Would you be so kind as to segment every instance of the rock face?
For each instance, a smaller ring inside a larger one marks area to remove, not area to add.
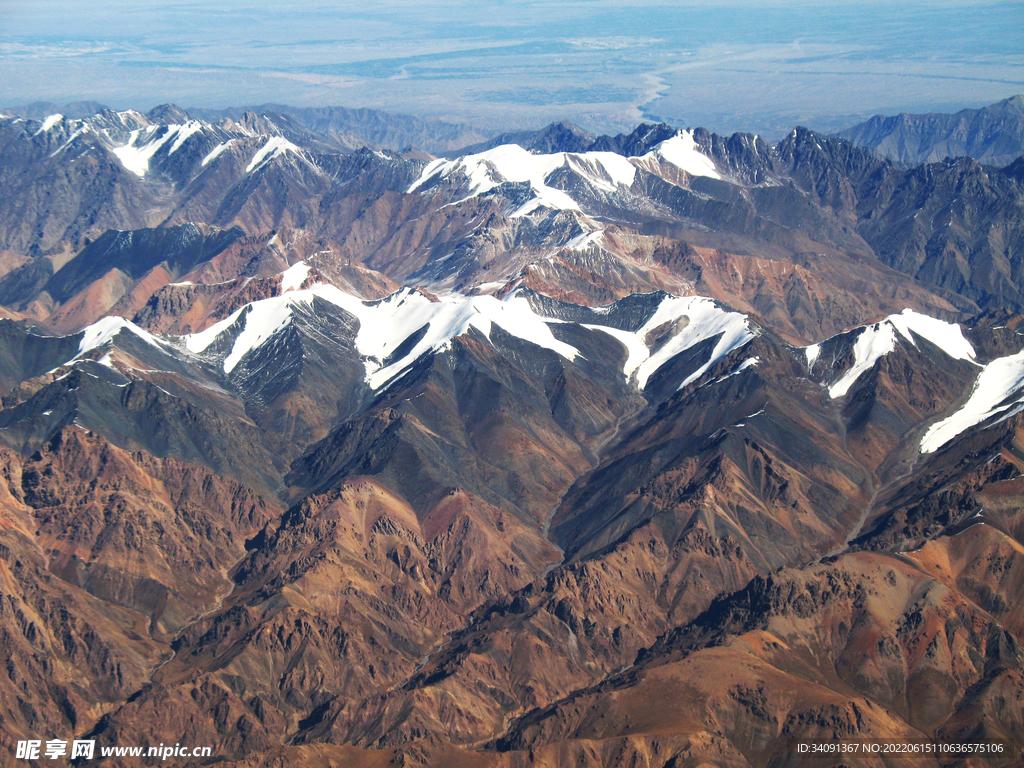
[[[622,137],[591,137],[566,124],[517,138],[537,151],[497,143],[435,160],[365,149],[339,151],[337,138],[273,114],[242,114],[213,126],[170,106],[147,114],[100,112],[84,119],[7,120],[0,127],[7,177],[54,201],[19,219],[5,197],[3,298],[11,317],[0,324],[0,743],[63,733],[109,745],[208,744],[218,765],[788,766],[790,739],[1024,739],[1022,423],[1024,357],[1018,301],[1020,175],[964,161],[903,169],[847,142],[798,130],[772,148],[757,138],[644,126]],[[67,174],[93,174],[105,192],[85,201]]]

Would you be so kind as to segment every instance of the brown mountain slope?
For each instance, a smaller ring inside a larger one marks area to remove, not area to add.
[[[244,541],[280,512],[245,487],[178,462],[124,452],[95,435],[69,427],[28,460],[4,450],[0,503],[4,594],[1,618],[7,674],[0,688],[6,737],[32,738],[37,733],[67,734],[83,732],[117,701],[146,684],[153,671],[169,657],[168,645],[174,633],[216,606],[230,588],[227,572],[245,551]],[[48,680],[39,688],[31,680]]]

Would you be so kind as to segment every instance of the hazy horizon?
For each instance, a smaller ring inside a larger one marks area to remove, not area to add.
[[[492,130],[531,126],[566,118],[593,130],[624,130],[643,120],[662,120],[680,126],[703,126],[719,132],[745,130],[777,137],[797,124],[833,131],[878,113],[949,111],[991,103],[1024,91],[1024,31],[1017,2],[913,3],[893,7],[879,2],[802,3],[630,4],[585,0],[564,3],[487,1],[476,4],[396,1],[316,6],[259,2],[110,2],[102,9],[57,0],[15,1],[0,5],[0,104],[7,107],[38,101],[64,103],[92,100],[117,108],[148,109],[160,103],[215,108],[274,102],[298,106],[368,107],[468,123]]]

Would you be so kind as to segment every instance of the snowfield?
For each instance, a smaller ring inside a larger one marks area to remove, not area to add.
[[[922,439],[920,449],[922,453],[933,453],[969,428],[981,423],[998,414],[1004,414],[1000,422],[1024,410],[1024,397],[1013,398],[1024,390],[1024,351],[1017,354],[997,359],[985,366],[976,380],[970,397],[961,409],[930,427]]]
[[[830,398],[835,399],[845,396],[852,386],[863,373],[873,368],[879,359],[895,350],[897,333],[916,346],[915,336],[926,339],[952,358],[973,361],[977,355],[971,344],[964,337],[960,326],[932,318],[905,308],[902,313],[891,315],[879,323],[864,327],[854,345],[854,363],[829,389]],[[807,358],[810,367],[817,358],[820,350],[807,347]]]

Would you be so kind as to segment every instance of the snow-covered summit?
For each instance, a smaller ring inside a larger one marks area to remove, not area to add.
[[[872,369],[881,358],[895,350],[899,336],[916,347],[918,338],[926,340],[953,359],[974,361],[976,357],[975,349],[964,336],[960,326],[918,313],[908,308],[877,323],[863,327],[859,331],[853,344],[854,363],[829,386],[829,396],[834,399],[845,396],[862,374]],[[820,359],[822,344],[816,344],[806,348],[808,367],[813,369]]]
[[[711,158],[701,153],[695,142],[691,131],[679,131],[676,135],[662,142],[642,158],[649,161],[655,159],[671,164],[693,176],[701,176],[718,179],[723,179]]]
[[[448,178],[459,172],[466,178],[468,196],[479,196],[487,193],[506,182],[529,183],[533,199],[512,215],[524,215],[539,206],[561,210],[580,210],[579,204],[567,193],[548,184],[549,179],[560,169],[572,171],[599,189],[611,191],[632,185],[637,170],[627,159],[610,152],[534,154],[514,144],[500,146],[482,153],[451,160],[437,159],[426,166],[419,177],[409,188],[409,192],[418,191],[439,180]]]
[[[445,179],[461,180],[466,198],[484,195],[505,183],[525,183],[530,185],[531,197],[511,214],[515,217],[527,215],[540,208],[581,211],[586,208],[586,202],[574,191],[576,184],[566,180],[565,176],[579,181],[600,193],[609,194],[631,189],[636,179],[638,170],[642,168],[650,172],[659,165],[667,163],[692,175],[722,179],[711,159],[701,153],[695,143],[691,131],[680,131],[640,157],[627,157],[608,151],[533,153],[516,144],[506,144],[478,153],[451,160],[437,159],[428,164],[407,191],[411,193],[424,190]]]

